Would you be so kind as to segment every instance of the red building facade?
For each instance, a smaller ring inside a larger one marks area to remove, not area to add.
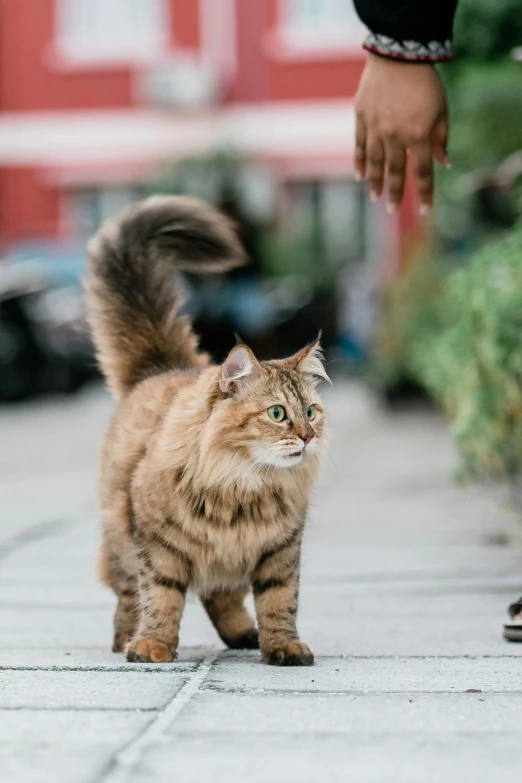
[[[352,185],[354,97],[365,56],[360,44],[365,34],[349,0],[4,0],[0,5],[0,241],[4,249],[17,242],[33,239],[80,239],[90,229],[92,209],[100,219],[132,199],[133,188],[164,159],[173,160],[228,145],[270,167],[281,187],[308,182]],[[410,194],[398,219],[387,218],[379,207],[368,209],[365,230],[371,241],[369,252],[390,269],[397,264],[402,240],[414,226]]]

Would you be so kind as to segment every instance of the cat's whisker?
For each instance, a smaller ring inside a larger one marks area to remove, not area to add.
[[[339,465],[338,465],[326,444],[322,444],[322,447],[327,454],[328,455],[337,471],[339,471]]]
[[[266,467],[266,482],[268,485],[269,481],[270,468],[272,468],[272,478],[274,477],[276,466],[274,465],[267,464]]]

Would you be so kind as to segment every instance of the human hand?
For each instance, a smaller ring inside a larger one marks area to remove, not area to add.
[[[356,98],[356,132],[355,177],[359,180],[367,178],[370,197],[374,202],[383,194],[385,175],[387,180],[387,210],[392,213],[397,211],[401,203],[404,189],[407,158],[409,154],[420,202],[420,213],[425,216],[430,210],[433,194],[433,158],[442,165],[451,167],[446,152],[448,129],[448,113],[444,88],[437,72],[431,64],[393,61],[370,53],[361,78]]]

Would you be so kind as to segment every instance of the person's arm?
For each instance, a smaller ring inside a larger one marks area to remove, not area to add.
[[[354,0],[357,13],[370,32],[364,44],[369,53],[356,98],[357,113],[355,171],[357,178],[367,177],[371,199],[378,199],[383,191],[386,172],[388,188],[388,211],[397,211],[402,199],[407,158],[409,154],[420,199],[420,213],[427,214],[432,202],[433,181],[432,162],[433,158],[443,165],[450,165],[446,155],[447,131],[447,109],[444,89],[433,64],[452,58],[452,28],[458,0]]]

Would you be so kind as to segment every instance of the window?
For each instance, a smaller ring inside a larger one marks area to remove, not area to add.
[[[78,238],[87,238],[93,235],[107,218],[112,217],[134,201],[139,200],[143,195],[138,187],[132,186],[92,187],[90,188],[68,192],[66,198],[66,205],[69,223],[72,235]]]
[[[155,55],[165,44],[166,19],[167,9],[165,0],[57,0],[57,36],[60,49],[69,58],[75,60],[114,60],[147,58]]]
[[[360,45],[364,37],[364,29],[354,9],[353,0],[280,0],[281,6],[281,17],[283,33],[289,43],[298,47],[311,48],[323,48],[327,46],[341,46],[347,49],[355,44]]]

